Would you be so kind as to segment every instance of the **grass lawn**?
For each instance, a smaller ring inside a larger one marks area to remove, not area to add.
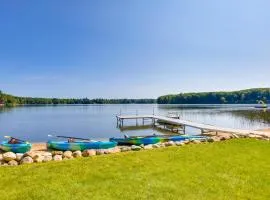
[[[45,199],[49,200],[68,199],[76,200],[89,199],[89,200],[100,199],[104,200],[109,199],[148,199],[197,199],[270,199],[270,143],[266,141],[262,141],[249,139],[236,139],[223,142],[206,144],[190,145],[183,147],[174,147],[150,150],[141,152],[132,152],[83,158],[59,162],[53,162],[41,164],[36,164],[13,167],[0,167],[0,199],[19,199],[23,200],[32,199]]]

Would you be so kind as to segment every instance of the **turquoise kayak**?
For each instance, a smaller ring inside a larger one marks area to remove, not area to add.
[[[180,135],[178,136],[172,136],[168,137],[168,140],[172,141],[176,141],[191,140],[204,140],[208,138],[206,136],[194,135]]]
[[[155,144],[160,142],[164,142],[169,140],[168,139],[160,137],[153,136],[151,137],[136,137],[120,138],[110,138],[111,143],[112,142],[116,142],[120,145],[139,145],[144,144],[142,145]]]
[[[78,141],[74,142],[60,141],[48,141],[47,143],[47,147],[48,149],[52,149],[64,151],[69,150],[73,151],[80,150],[82,151],[88,149],[107,149],[115,147],[117,144],[116,142],[112,142],[94,141]]]
[[[4,142],[1,142],[1,149],[8,152],[9,151],[16,153],[23,153],[27,152],[31,150],[32,144],[27,142],[23,142],[16,144],[10,144],[6,141],[2,141]]]

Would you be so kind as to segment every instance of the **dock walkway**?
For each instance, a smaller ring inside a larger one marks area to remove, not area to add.
[[[270,137],[270,134],[266,132],[261,131],[249,130],[237,129],[231,128],[227,128],[211,125],[200,123],[189,121],[188,120],[176,119],[164,116],[156,115],[117,115],[116,118],[117,118],[117,122],[123,125],[124,120],[131,119],[143,119],[141,120],[150,119],[154,122],[152,123],[155,124],[155,120],[159,120],[165,122],[169,124],[176,125],[185,126],[200,129],[202,133],[209,132],[220,132],[233,133],[239,135],[250,135],[250,134],[262,136],[266,137]]]

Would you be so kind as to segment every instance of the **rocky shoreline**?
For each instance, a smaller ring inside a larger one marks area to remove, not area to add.
[[[26,153],[20,153],[6,152],[0,154],[0,166],[15,166],[24,164],[37,163],[44,163],[52,161],[57,161],[68,160],[81,157],[88,157],[106,154],[111,154],[123,152],[134,151],[148,150],[160,148],[164,148],[174,146],[183,146],[191,144],[198,144],[203,143],[218,142],[235,138],[244,137],[233,134],[223,133],[208,133],[209,137],[203,140],[195,140],[197,139],[175,142],[171,141],[167,142],[148,145],[144,145],[136,146],[138,145],[126,146],[118,146],[114,148],[108,149],[95,149],[97,150],[92,149],[81,151],[53,151],[47,150],[46,143],[37,143],[33,144],[33,147],[31,151]],[[260,136],[248,135],[250,136],[244,136],[251,138],[268,140],[270,139]],[[270,128],[266,130],[270,132]]]

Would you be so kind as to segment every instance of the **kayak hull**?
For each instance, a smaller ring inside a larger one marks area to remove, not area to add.
[[[167,138],[171,141],[176,141],[191,140],[204,140],[208,138],[205,136],[200,136],[184,135],[180,135],[178,136],[172,136]]]
[[[1,149],[7,152],[12,151],[10,152],[19,153],[23,153],[27,152],[31,150],[32,144],[28,143],[24,143],[12,144],[7,143],[9,142],[3,141],[5,142],[1,142]]]
[[[168,139],[159,137],[133,137],[129,138],[110,138],[110,141],[115,142],[116,142],[120,145],[141,145],[156,144],[156,143],[168,141]]]
[[[107,149],[115,147],[118,144],[115,142],[101,142],[103,141],[87,142],[81,141],[68,143],[67,141],[48,141],[47,144],[48,149],[52,149],[64,151],[68,150],[73,151],[80,150],[82,151],[88,149]]]

